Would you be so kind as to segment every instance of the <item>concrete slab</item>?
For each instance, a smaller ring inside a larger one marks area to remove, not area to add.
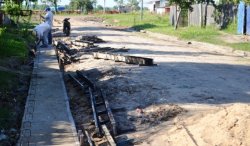
[[[34,63],[34,68],[30,86],[29,95],[27,98],[26,107],[23,119],[21,134],[18,145],[51,145],[72,146],[79,145],[78,141],[74,122],[70,111],[68,99],[66,91],[62,77],[56,57],[54,49],[51,46],[50,48],[40,49]]]

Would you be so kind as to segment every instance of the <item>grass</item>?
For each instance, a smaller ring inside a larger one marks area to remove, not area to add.
[[[0,52],[0,57],[2,58],[14,56],[24,60],[27,56],[27,51],[28,53],[26,41],[23,37],[18,35],[19,33],[15,31],[9,31],[5,28],[0,28],[0,47],[1,45]]]
[[[33,26],[24,23],[20,24],[18,28],[9,26],[4,27],[0,27],[0,67],[4,67],[8,68],[10,64],[11,65],[17,66],[21,64],[27,59],[28,55],[28,49],[29,43],[30,43],[34,42],[34,38],[28,30],[28,29],[32,27]],[[16,104],[20,104],[20,101],[15,101],[12,99],[16,98],[15,99],[19,98],[19,95],[15,96],[13,95],[13,91],[12,91],[14,87],[18,87],[17,76],[17,74],[6,71],[0,70],[0,129],[2,129],[17,128],[18,115],[13,115],[16,109]],[[24,98],[22,97],[22,99],[26,99]]]
[[[231,47],[237,50],[250,51],[250,43],[232,43],[234,44],[230,44],[230,48]]]
[[[222,30],[225,32],[231,34],[235,34],[237,30],[237,24],[233,22],[229,24],[226,28],[227,29]]]
[[[232,35],[236,33],[236,29],[237,27],[235,23],[231,23],[227,28],[223,30],[219,30],[216,28],[211,26],[211,27],[202,28],[200,27],[179,27],[178,30],[174,30],[174,27],[170,24],[168,15],[164,15],[162,16],[154,14],[146,13],[144,13],[144,18],[142,21],[140,18],[140,13],[136,12],[138,13],[133,13],[111,14],[98,14],[96,16],[104,18],[107,24],[108,23],[117,26],[124,26],[131,27],[136,29],[141,30],[141,29],[153,32],[169,35],[175,36],[184,40],[188,40],[188,41],[192,40],[196,41],[205,42],[213,44],[227,46],[232,48],[246,51],[250,51],[250,43],[228,43],[223,40],[223,34],[232,34]]]

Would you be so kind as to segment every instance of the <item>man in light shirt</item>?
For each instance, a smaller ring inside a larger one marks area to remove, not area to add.
[[[51,31],[53,26],[53,13],[52,13],[50,8],[49,7],[45,9],[46,15],[43,17],[42,15],[41,17],[44,18],[45,22],[47,22],[49,24],[50,28],[48,35],[48,44],[52,44],[52,35]]]
[[[39,47],[44,48],[48,47],[48,34],[50,30],[50,24],[49,26],[48,22],[43,22],[45,23],[42,23],[36,26],[34,29],[35,35],[36,33],[37,45],[41,44],[39,43],[42,42],[42,45]]]

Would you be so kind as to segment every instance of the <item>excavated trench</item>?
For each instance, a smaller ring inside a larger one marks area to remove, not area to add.
[[[114,118],[115,125],[107,123],[106,125],[111,135],[111,139],[113,139],[115,143],[110,143],[110,139],[105,135],[99,135],[95,116],[89,95],[90,94],[89,89],[91,86],[87,83],[81,82],[78,80],[73,83],[71,78],[74,78],[75,72],[78,69],[73,66],[78,65],[83,65],[84,67],[86,61],[96,59],[100,61],[103,59],[113,61],[111,65],[115,64],[122,67],[128,67],[143,66],[154,66],[153,59],[135,56],[137,57],[130,56],[126,58],[127,55],[122,55],[123,51],[127,53],[128,49],[122,48],[114,48],[100,47],[95,44],[99,43],[103,43],[104,41],[95,36],[82,36],[75,38],[60,38],[55,40],[56,50],[61,68],[65,75],[66,85],[69,97],[70,97],[71,109],[79,134],[84,133],[83,139],[79,138],[82,143],[91,145],[90,140],[96,145],[134,145],[143,142],[146,137],[134,138],[130,136],[131,133],[135,133],[143,131],[151,127],[156,127],[163,122],[171,120],[180,114],[186,112],[184,109],[174,104],[154,107],[150,109],[143,109],[147,106],[156,104],[155,98],[144,102],[126,103],[120,103],[115,96],[122,94],[134,94],[140,92],[145,92],[144,85],[128,84],[124,77],[118,77],[121,76],[129,76],[129,74],[121,72],[119,69],[113,68],[101,71],[96,68],[89,70],[79,70],[89,81],[102,90],[105,94],[107,101],[110,102],[109,107]],[[108,56],[97,56],[96,53],[101,53]],[[103,81],[106,78],[110,78],[109,82]],[[131,109],[135,109],[136,112],[131,112]],[[133,102],[133,98],[132,100],[129,102]],[[71,70],[67,69],[71,68]]]

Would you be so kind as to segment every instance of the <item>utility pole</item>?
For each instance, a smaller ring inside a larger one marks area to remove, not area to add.
[[[143,20],[143,0],[141,0],[141,20]]]
[[[103,13],[107,12],[106,11],[106,3],[105,5],[106,1],[107,0],[104,0],[104,6],[103,11],[104,9]]]

